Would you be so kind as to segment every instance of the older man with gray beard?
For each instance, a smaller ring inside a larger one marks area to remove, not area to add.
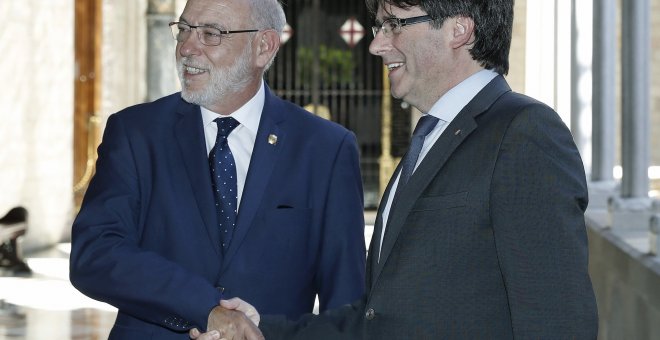
[[[222,312],[218,301],[241,295],[263,312],[284,315],[293,319],[312,311],[317,295],[321,311],[349,303],[363,294],[365,262],[363,195],[355,135],[339,125],[317,117],[272,94],[262,77],[278,51],[285,18],[278,0],[189,0],[179,20],[170,24],[176,43],[176,58],[182,91],[155,101],[130,107],[109,117],[94,175],[72,229],[71,282],[84,294],[117,307],[119,312],[109,339],[188,339],[188,331],[195,328],[202,330],[217,322]]]

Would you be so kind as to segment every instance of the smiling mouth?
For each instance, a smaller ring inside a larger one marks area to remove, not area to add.
[[[185,72],[189,74],[194,75],[200,74],[206,72],[206,70],[189,66],[185,66],[184,68]]]
[[[389,71],[395,70],[396,69],[404,65],[403,63],[392,63],[387,65],[386,65]]]

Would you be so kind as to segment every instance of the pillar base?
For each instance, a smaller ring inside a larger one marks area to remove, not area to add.
[[[609,204],[609,200],[619,194],[620,186],[618,182],[614,180],[609,181],[594,181],[588,183],[589,199],[589,209],[607,209]]]
[[[608,210],[609,214],[609,226],[613,228],[648,230],[650,221],[653,214],[660,212],[660,204],[656,201],[650,198],[632,198],[612,197],[609,201]]]

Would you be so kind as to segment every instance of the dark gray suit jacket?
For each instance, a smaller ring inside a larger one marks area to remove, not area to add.
[[[582,162],[569,130],[551,108],[528,97],[512,92],[503,77],[497,76],[452,121],[419,166],[391,209],[379,262],[377,258],[383,203],[379,212],[367,262],[367,293],[352,305],[317,316],[308,315],[296,323],[288,323],[274,317],[265,316],[260,326],[267,339],[584,339],[596,339],[598,318],[595,299],[588,273],[588,254],[584,215],[588,203],[586,181]]]

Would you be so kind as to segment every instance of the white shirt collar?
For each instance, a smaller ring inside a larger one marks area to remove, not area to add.
[[[466,105],[493,79],[499,74],[491,70],[483,69],[464,80],[444,94],[432,107],[428,114],[432,115],[446,122],[451,122]]]
[[[230,116],[237,120],[243,127],[248,129],[254,136],[256,136],[265,101],[265,94],[264,81],[261,79],[261,84],[259,89],[255,95],[239,109],[223,117],[228,117]],[[215,124],[214,119],[218,118],[219,114],[207,109],[208,108],[200,107],[204,126],[211,124]]]

